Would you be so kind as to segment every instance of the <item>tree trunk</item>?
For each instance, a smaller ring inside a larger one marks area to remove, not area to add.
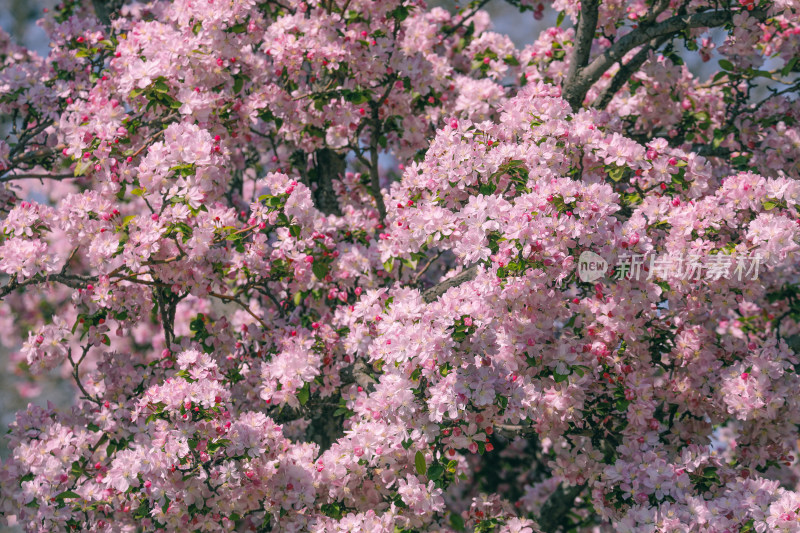
[[[316,183],[317,187],[313,192],[316,206],[320,211],[327,215],[333,214],[338,216],[342,216],[336,195],[333,188],[333,180],[336,179],[345,172],[345,160],[343,155],[339,154],[328,148],[324,148],[316,151],[316,166],[312,178],[312,183]]]

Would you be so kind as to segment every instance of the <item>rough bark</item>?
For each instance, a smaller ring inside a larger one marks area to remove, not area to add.
[[[588,63],[590,55],[592,43],[594,39],[597,25],[598,17],[599,0],[585,0],[581,2],[581,10],[577,28],[575,42],[564,87],[571,87],[574,83],[576,77],[581,69],[583,69]]]
[[[346,166],[344,156],[328,148],[324,148],[316,151],[316,165],[312,182],[317,185],[313,192],[316,206],[320,211],[327,215],[333,214],[341,217],[341,213],[336,194],[333,188],[333,180],[338,179],[345,171]]]
[[[473,265],[457,275],[453,277],[441,282],[425,291],[423,294],[423,300],[427,303],[431,303],[436,300],[450,288],[458,286],[465,282],[475,279],[477,272],[477,265]]]
[[[584,67],[580,67],[574,77],[568,80],[563,87],[562,96],[569,102],[573,109],[577,109],[582,106],[586,94],[593,84],[615,63],[621,60],[630,51],[653,40],[666,36],[674,36],[687,29],[696,28],[709,28],[721,26],[731,21],[733,17],[737,12],[728,10],[714,10],[686,15],[677,15],[655,24],[641,27],[619,38],[607,49]],[[754,10],[748,14],[762,21],[766,18],[766,11]]]
[[[598,109],[604,109],[616,94],[639,69],[647,59],[651,51],[655,51],[671,37],[666,36],[654,40],[639,50],[633,58],[623,65],[621,65],[608,87],[597,97],[592,106]]]

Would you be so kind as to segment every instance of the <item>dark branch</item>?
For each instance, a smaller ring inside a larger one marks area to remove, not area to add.
[[[546,533],[551,533],[557,531],[563,526],[565,531],[569,525],[568,513],[572,510],[576,498],[584,489],[586,485],[578,485],[566,488],[561,483],[556,490],[545,503],[542,507],[540,515],[537,520],[541,530]]]
[[[475,279],[477,272],[477,265],[473,265],[457,275],[453,277],[441,282],[427,290],[423,294],[423,300],[427,303],[431,303],[436,300],[448,290],[453,287],[457,287],[463,283]]]
[[[97,282],[97,278],[68,275],[62,273],[60,274],[52,274],[42,277],[37,275],[22,282],[16,281],[16,275],[12,279],[6,286],[0,288],[0,300],[15,290],[31,285],[37,285],[52,282],[57,282],[73,288],[85,288],[87,283],[93,282]]]
[[[715,10],[687,15],[674,16],[656,24],[641,27],[621,37],[610,47],[584,67],[579,69],[576,75],[566,83],[562,92],[563,96],[575,110],[582,105],[586,94],[593,84],[615,63],[619,61],[630,51],[644,44],[661,37],[675,35],[685,30],[695,28],[708,28],[721,26],[731,21],[733,17],[737,12],[724,10]],[[754,10],[749,14],[762,22],[767,16],[766,11]]]
[[[314,194],[316,207],[322,212],[327,215],[333,214],[341,217],[337,196],[333,188],[333,180],[338,178],[345,170],[345,164],[344,157],[330,149],[324,148],[316,152],[316,180],[317,188],[313,192]]]
[[[582,69],[588,64],[592,45],[597,27],[599,0],[583,0],[581,3],[581,10],[576,33],[576,39],[564,87],[568,88],[573,86],[576,77],[581,69]]]
[[[110,27],[111,23],[111,17],[117,13],[124,3],[124,0],[91,0],[97,17],[106,28]]]
[[[652,41],[647,45],[643,46],[639,52],[630,60],[620,67],[608,87],[598,96],[592,106],[598,109],[604,109],[610,102],[615,94],[624,86],[634,73],[638,71],[639,69],[648,58],[651,51],[657,50],[659,47],[669,40],[670,36],[663,36]]]
[[[56,180],[60,180],[76,178],[81,176],[75,176],[71,173],[59,174],[28,173],[22,173],[20,174],[10,174],[0,178],[0,182],[7,182],[22,179],[38,179],[42,180],[47,179]]]
[[[445,27],[441,33],[446,36],[450,36],[463,26],[468,21],[481,9],[491,0],[482,0],[479,4],[467,14],[463,16],[457,24],[450,28]]]
[[[386,209],[381,190],[380,185],[378,150],[377,140],[371,147],[370,156],[370,163],[369,167],[370,173],[370,191],[375,200],[381,222],[385,221],[386,213]]]

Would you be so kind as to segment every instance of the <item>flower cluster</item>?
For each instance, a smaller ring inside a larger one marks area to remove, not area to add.
[[[488,13],[475,8],[453,13],[415,0],[154,2],[124,6],[104,25],[82,3],[69,0],[42,19],[53,46],[45,59],[0,38],[0,107],[9,135],[0,141],[0,334],[22,391],[34,397],[41,379],[67,379],[75,388],[74,406],[29,405],[10,426],[7,457],[0,465],[0,514],[29,531],[419,531],[531,533],[542,531],[795,531],[800,513],[797,454],[800,317],[800,105],[795,97],[799,17],[795,1],[657,3],[558,0],[559,21],[522,50],[491,28]],[[763,258],[758,277],[603,276],[590,283],[579,277],[578,260],[587,251],[613,262],[630,256]],[[675,51],[679,40],[703,59],[721,53],[718,73],[701,80]],[[514,4],[541,20],[545,4],[525,0]]]

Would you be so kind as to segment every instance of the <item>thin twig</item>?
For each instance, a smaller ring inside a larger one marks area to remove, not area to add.
[[[443,35],[448,36],[452,35],[454,33],[459,29],[481,9],[491,0],[482,0],[470,13],[462,17],[458,23],[454,26],[443,31],[442,32]]]

